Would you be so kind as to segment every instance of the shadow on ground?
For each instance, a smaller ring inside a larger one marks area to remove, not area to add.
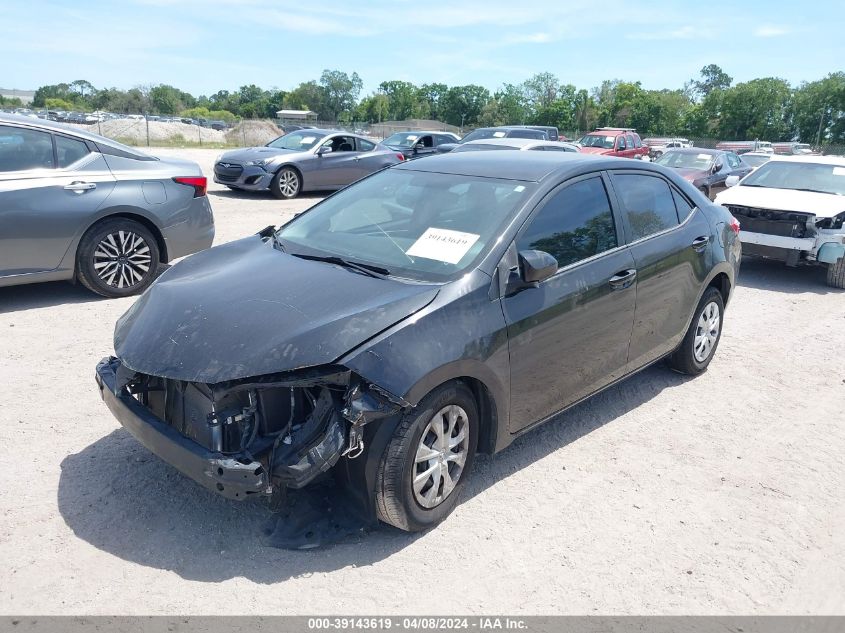
[[[80,285],[75,285],[69,282],[49,282],[0,288],[0,314],[66,304],[86,303],[106,300],[105,298],[97,295]]]
[[[827,270],[826,266],[808,266],[788,267],[780,262],[752,257],[745,257],[742,261],[738,282],[739,286],[784,293],[807,293],[816,294],[845,293],[845,290],[835,288],[828,285],[826,281]]]
[[[228,501],[205,490],[144,449],[124,429],[118,429],[62,461],[57,504],[66,523],[78,537],[96,547],[128,561],[174,572],[187,579],[210,582],[241,576],[260,583],[272,583],[317,572],[328,572],[346,567],[368,565],[387,558],[420,538],[386,526],[353,536],[333,546],[307,552],[283,550],[265,546],[262,531],[271,515],[264,503]],[[681,384],[686,378],[657,365],[612,388],[524,436],[496,457],[479,456],[464,493],[464,500],[483,493],[488,487],[645,403],[666,388]]]
[[[207,191],[207,195],[215,197],[245,200],[253,199],[266,200],[273,200],[278,199],[268,190],[255,191],[222,189],[211,189]],[[332,192],[301,192],[296,199],[313,199],[318,200],[328,195]]]

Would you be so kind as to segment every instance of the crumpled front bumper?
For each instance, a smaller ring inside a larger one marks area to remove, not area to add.
[[[210,451],[182,435],[158,418],[128,393],[125,387],[115,392],[119,362],[112,358],[104,358],[96,367],[96,380],[102,398],[117,420],[145,447],[160,458],[203,486],[229,499],[242,500],[252,496],[272,494],[270,479],[263,465],[256,461],[242,460]]]
[[[214,182],[228,186],[248,190],[264,190],[269,189],[274,174],[266,171],[261,167],[254,165],[234,165],[230,168],[223,168],[217,163],[214,168]]]

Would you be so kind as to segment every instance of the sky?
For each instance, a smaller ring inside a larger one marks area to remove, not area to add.
[[[479,84],[493,90],[505,83],[518,83],[538,72],[552,72],[563,82],[590,89],[606,78],[641,82],[646,89],[679,88],[709,63],[719,64],[736,82],[774,75],[797,85],[845,68],[845,3],[828,1],[767,0],[626,1],[484,0],[380,0],[351,2],[326,0],[41,0],[36,4],[6,0],[0,3],[0,88],[25,90],[84,78],[99,88],[167,83],[198,96],[254,83],[264,88],[290,89],[330,68],[359,74],[365,86],[361,96],[375,90],[381,81],[395,79],[416,83]]]

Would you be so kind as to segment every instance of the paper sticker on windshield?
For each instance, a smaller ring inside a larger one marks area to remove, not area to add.
[[[519,186],[514,187],[514,192],[521,192],[525,190],[525,186],[521,185],[517,185]]]
[[[708,160],[708,161],[713,157],[709,154],[698,154],[697,157],[697,159],[702,160]]]
[[[308,137],[303,137],[300,142],[300,144],[304,144],[302,145],[314,143],[316,139],[316,137],[310,136]]]
[[[841,176],[845,176],[845,167],[838,167],[834,166],[832,171],[833,175]]]
[[[479,238],[479,234],[474,234],[438,228],[430,227],[420,237],[406,252],[409,256],[416,256],[434,260],[446,262],[452,264],[457,264]]]
[[[406,137],[408,141],[416,141],[419,137],[415,135],[410,135]]]
[[[505,137],[506,133],[504,132],[498,131],[493,133],[493,137],[498,138],[500,138]]]

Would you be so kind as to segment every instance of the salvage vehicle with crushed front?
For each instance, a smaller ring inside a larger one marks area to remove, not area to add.
[[[845,288],[845,157],[811,155],[786,157],[776,155],[742,180],[728,177],[726,184],[731,187],[716,196],[716,202],[726,207],[738,220],[742,228],[740,235],[745,254],[784,262],[787,266],[820,265],[827,267],[827,283],[832,287]]]
[[[284,225],[192,256],[166,271],[116,324],[114,357],[103,359],[95,371],[101,395],[119,422],[147,448],[205,487],[231,499],[278,497],[329,476],[344,488],[362,516],[415,532],[440,522],[455,507],[477,451],[495,453],[538,424],[664,357],[678,371],[695,375],[707,369],[717,347],[741,255],[736,221],[674,172],[648,163],[562,152],[466,152],[406,162],[366,178],[322,201]]]

